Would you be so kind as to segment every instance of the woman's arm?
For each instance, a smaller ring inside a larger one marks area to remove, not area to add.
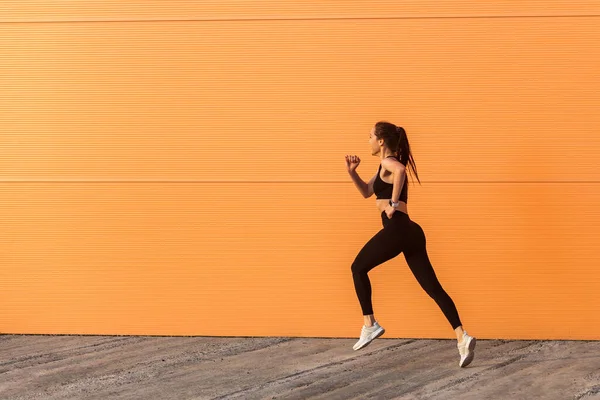
[[[403,164],[396,160],[392,158],[387,158],[381,161],[382,168],[393,173],[393,188],[391,201],[395,203],[399,201],[399,197],[405,180],[406,168]]]
[[[349,171],[350,176],[352,179],[355,185],[363,197],[367,198],[368,194],[369,184],[365,182],[361,179],[355,169],[351,171]]]
[[[346,163],[346,167],[355,185],[358,189],[362,196],[365,198],[371,197],[374,193],[373,188],[373,184],[375,180],[377,174],[374,175],[368,183],[365,182],[361,179],[356,171],[356,169],[360,163],[360,157],[353,155],[345,155]]]

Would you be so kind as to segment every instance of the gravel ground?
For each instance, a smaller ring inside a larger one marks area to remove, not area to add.
[[[0,399],[20,400],[31,399],[367,399],[600,399],[600,341],[554,341],[478,340],[475,360],[468,368],[459,368],[456,342],[452,340],[408,339],[377,339],[365,348],[356,352],[351,349],[356,339],[261,337],[174,337],[140,336],[42,335],[0,335]]]

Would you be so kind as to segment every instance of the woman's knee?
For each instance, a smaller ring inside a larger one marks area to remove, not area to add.
[[[353,275],[358,274],[360,273],[362,269],[363,269],[361,264],[355,261],[354,261],[351,266],[351,271]]]
[[[357,257],[354,261],[351,266],[351,270],[352,274],[362,274],[367,272],[371,269],[369,265],[366,261],[361,258]]]
[[[435,300],[444,298],[448,296],[442,286],[438,283],[439,284],[426,285],[424,288],[426,292],[431,298]]]

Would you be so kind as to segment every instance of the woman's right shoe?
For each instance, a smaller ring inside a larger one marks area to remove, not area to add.
[[[459,343],[457,345],[461,357],[458,365],[461,367],[465,367],[471,363],[474,357],[474,353],[476,342],[476,338],[468,335],[466,331],[463,332],[463,340]]]
[[[380,336],[385,332],[385,329],[378,324],[378,322],[374,322],[373,326],[369,327],[363,325],[361,332],[360,338],[353,347],[355,351],[360,349],[368,345],[371,341]]]

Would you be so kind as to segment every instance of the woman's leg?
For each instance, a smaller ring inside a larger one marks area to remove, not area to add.
[[[373,322],[372,291],[371,284],[368,276],[368,272],[375,267],[399,255],[402,249],[401,243],[403,242],[393,230],[389,226],[383,228],[376,234],[365,244],[356,257],[351,267],[355,289],[366,323],[368,318],[369,322]]]
[[[353,348],[355,351],[363,348],[385,332],[385,329],[377,323],[374,317],[371,296],[371,286],[368,274],[369,271],[378,265],[397,256],[401,251],[401,243],[404,241],[400,239],[390,223],[385,220],[383,228],[366,243],[356,257],[351,267],[356,292],[362,309],[365,323],[361,330],[361,334],[359,340],[354,344]]]
[[[404,255],[408,265],[418,282],[425,291],[437,304],[451,325],[455,332],[461,331],[462,337],[462,325],[456,308],[454,303],[450,297],[445,291],[438,280],[430,261],[426,249],[426,240],[425,235],[421,227],[413,221],[410,221],[414,224],[409,234],[411,241],[405,250]]]
[[[410,238],[410,242],[404,252],[407,263],[419,283],[429,296],[433,298],[440,308],[451,325],[457,335],[457,345],[460,356],[459,367],[466,367],[473,361],[476,342],[476,338],[469,335],[462,329],[462,325],[455,305],[450,297],[444,290],[438,280],[428,257],[426,249],[426,240],[425,235],[421,227],[417,223],[412,222]]]

